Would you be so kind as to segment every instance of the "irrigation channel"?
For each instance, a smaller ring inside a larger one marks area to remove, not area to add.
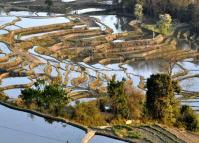
[[[183,91],[183,95],[177,95],[182,104],[190,105],[194,110],[199,111],[199,67],[198,50],[199,36],[190,34],[189,32],[182,28],[176,31],[176,37],[167,39],[161,35],[157,35],[152,39],[152,33],[144,30],[138,27],[134,28],[128,25],[131,19],[123,16],[113,15],[99,14],[104,9],[90,8],[71,10],[69,14],[53,14],[50,18],[46,12],[12,11],[6,12],[2,10],[0,20],[0,67],[1,71],[0,78],[1,82],[0,87],[1,94],[8,96],[10,101],[16,100],[21,93],[21,90],[27,87],[31,87],[37,78],[44,79],[49,82],[57,78],[65,87],[66,91],[72,100],[70,105],[75,106],[76,101],[85,102],[93,100],[97,98],[93,91],[101,93],[106,92],[107,83],[114,74],[118,80],[125,78],[132,81],[132,86],[144,92],[145,92],[144,85],[148,77],[152,74],[163,72],[167,72],[169,69],[170,59],[174,57],[177,62],[172,70],[172,76],[179,81]],[[22,142],[54,143],[65,142],[74,143],[81,142],[86,133],[85,131],[64,123],[50,121],[32,114],[13,110],[0,105],[1,118],[0,119],[0,138],[4,143],[17,142],[24,143]],[[105,142],[116,143],[124,142],[99,135],[95,135],[90,142],[93,143],[100,143]],[[67,2],[75,2],[71,0],[62,1]]]

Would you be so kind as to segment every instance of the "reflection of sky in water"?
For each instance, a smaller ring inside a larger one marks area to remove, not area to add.
[[[98,19],[102,22],[102,23],[109,27],[113,29],[113,33],[119,33],[127,31],[127,28],[129,28],[127,24],[128,24],[129,20],[127,18],[123,17],[118,17],[115,15],[101,15],[99,16],[90,16]]]
[[[58,73],[55,67],[53,65],[52,69],[51,76],[54,77],[58,76]]]
[[[0,87],[6,87],[4,86],[14,85],[27,84],[31,82],[31,80],[27,77],[12,77],[14,78],[10,77],[12,78],[6,78],[2,79]]]
[[[63,143],[67,141],[67,139],[69,143],[80,143],[82,139],[85,134],[85,132],[79,129],[69,125],[62,123],[58,122],[54,122],[51,124],[47,122],[43,118],[26,113],[9,109],[5,107],[1,106],[0,107],[0,111],[1,115],[0,122],[0,138],[2,143],[12,143],[14,140],[14,143],[58,143],[62,142]],[[13,119],[14,116],[14,121]]]
[[[167,71],[166,66],[167,65],[166,62],[163,61],[159,59],[154,60],[142,61],[135,63],[134,63],[128,66],[126,64],[125,66],[128,70],[128,72],[143,76],[146,79],[150,77],[150,75],[155,74],[161,72],[165,72]]]
[[[127,143],[123,141],[121,141],[107,137],[98,135],[96,135],[91,139],[90,143]]]
[[[97,2],[99,3],[112,5],[113,3],[113,1],[111,0],[107,0],[105,1]]]
[[[77,0],[60,0],[63,2],[72,2]]]
[[[87,13],[88,12],[101,11],[105,10],[106,9],[94,8],[85,8],[87,9],[82,9],[73,11],[70,13],[75,14],[73,13],[80,14]]]
[[[13,25],[9,26],[8,26],[4,29],[9,30],[11,30],[9,31],[20,29],[20,27]]]
[[[18,97],[21,93],[21,89],[18,88],[14,89],[4,90],[4,93],[10,98],[18,98]]]
[[[185,69],[192,70],[199,70],[199,62],[195,62],[191,60],[193,59],[190,59],[190,62],[186,61],[179,62]]]
[[[11,52],[7,45],[5,43],[1,42],[0,43],[0,49],[3,53],[8,54],[12,53]]]
[[[4,30],[0,30],[0,35],[1,35],[9,33],[8,31]]]
[[[174,75],[180,72],[183,72],[183,69],[180,69],[182,68],[177,65],[175,65],[172,70],[172,74]]]
[[[11,11],[6,13],[5,11],[1,11],[0,15],[3,16],[16,16],[21,17],[36,16],[49,16],[49,13],[45,12],[37,12],[23,11]],[[50,13],[50,16],[57,16],[62,14],[58,14]]]
[[[33,69],[35,73],[40,74],[40,73],[44,73],[44,71],[45,65],[43,64],[41,65],[40,65],[36,67]]]
[[[181,102],[182,105],[194,106],[198,106],[199,109],[199,101],[195,102]]]
[[[192,91],[197,92],[199,92],[199,78],[196,77],[196,78],[187,79],[182,81],[180,81],[180,84],[184,90]]]
[[[66,18],[64,17],[53,17],[51,18],[22,18],[22,21],[17,22],[16,25],[20,26],[24,28],[34,27],[36,26],[40,26],[53,24],[66,23],[70,21]]]
[[[143,76],[146,79],[150,77],[150,75],[154,74],[159,72],[166,71],[166,69],[164,69],[165,62],[164,62],[160,60],[151,60],[147,61],[141,61],[130,65],[126,64],[122,65],[121,66],[126,69],[126,71],[128,74],[132,79],[134,83],[134,86],[136,86],[139,84],[140,78],[139,76]],[[121,65],[117,64],[112,64],[106,65],[96,64],[92,66],[99,70],[99,72],[103,73],[109,76],[110,77],[114,75],[116,75],[116,79],[118,80],[122,80],[122,78],[124,78],[128,79],[128,78],[126,74],[123,70],[123,69],[119,67]],[[92,75],[96,76],[96,72],[95,71],[91,69],[87,69],[88,73]]]
[[[82,98],[77,100],[76,100],[69,103],[69,105],[74,106],[76,105],[76,102],[81,103],[92,101],[96,100],[96,98]]]
[[[186,69],[189,70],[194,70],[192,71],[188,71],[188,75],[186,76],[192,76],[198,74],[199,74],[199,64],[196,60],[195,62],[194,59],[187,59],[181,62],[178,63]],[[193,78],[187,79],[180,81],[180,84],[184,90],[199,92],[199,77],[195,77]]]
[[[0,20],[0,25],[3,25],[7,23],[11,22],[16,19],[16,17],[12,17],[8,16],[4,17],[5,16],[2,17],[1,15]]]

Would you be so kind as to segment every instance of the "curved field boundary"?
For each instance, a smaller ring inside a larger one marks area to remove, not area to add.
[[[151,125],[151,128],[163,134],[169,138],[171,139],[169,140],[175,141],[177,143],[184,143],[186,142],[180,139],[176,136],[165,129],[157,125],[153,125],[152,127]]]
[[[0,105],[2,105],[6,107],[11,109],[20,111],[33,114],[40,117],[45,118],[56,121],[68,124],[83,130],[83,131],[87,132],[89,128],[87,127],[74,122],[69,121],[66,119],[59,117],[55,117],[48,114],[40,113],[42,112],[35,111],[28,109],[18,107],[14,105],[12,105],[8,103],[6,103],[2,101],[0,101]]]
[[[85,126],[79,124],[75,122],[72,122],[66,119],[59,117],[55,117],[48,114],[40,113],[42,112],[35,111],[28,109],[18,107],[2,101],[0,101],[0,105],[4,106],[11,109],[24,112],[28,113],[33,114],[40,117],[45,118],[59,122],[65,123],[72,126],[76,127],[86,132],[87,133],[92,130]],[[124,141],[131,143],[135,143],[130,140],[117,137],[113,135],[111,135],[107,133],[103,133],[99,131],[95,131],[94,130],[95,134],[91,136],[93,137],[95,135],[100,135],[108,137],[119,140]]]

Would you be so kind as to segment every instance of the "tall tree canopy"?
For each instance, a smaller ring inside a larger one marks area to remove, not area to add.
[[[175,122],[175,118],[177,110],[177,102],[175,99],[175,92],[180,92],[180,90],[177,85],[177,82],[176,82],[172,80],[170,75],[164,74],[156,74],[158,75],[153,75],[148,79],[147,80],[147,94],[146,107],[148,112],[150,116],[154,119],[160,120],[164,122]]]

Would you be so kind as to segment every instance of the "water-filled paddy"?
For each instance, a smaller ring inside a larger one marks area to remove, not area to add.
[[[69,22],[69,20],[67,18],[63,17],[55,17],[51,18],[21,18],[23,19],[15,24],[17,25],[24,28],[28,28],[38,26],[48,25],[52,24],[65,23]]]
[[[10,33],[6,30],[0,30],[0,35],[6,34]]]
[[[89,12],[95,12],[100,11],[104,11],[106,9],[93,8],[87,8],[85,9],[77,10],[70,12],[73,14],[83,14]]]
[[[184,90],[196,92],[199,92],[199,77],[194,77],[196,78],[192,78],[181,81],[180,84]]]
[[[112,139],[108,137],[97,135],[96,136],[95,135],[93,139],[91,139],[90,143],[125,143],[127,142],[116,140],[117,139]]]
[[[131,30],[130,25],[129,27],[128,22],[130,22],[130,20],[128,18],[115,15],[98,15],[100,16],[96,15],[98,16],[90,16],[98,19],[102,22],[102,23],[109,27],[113,30],[113,33],[118,33],[125,32]]]
[[[6,78],[2,79],[0,87],[6,87],[4,86],[14,85],[27,84],[31,82],[31,80],[27,77],[12,77],[10,78]]]
[[[4,90],[5,95],[6,95],[10,98],[15,99],[19,98],[17,97],[21,94],[21,90],[23,89],[18,88],[14,88],[12,89]]]
[[[1,18],[0,23],[0,25],[4,25],[5,24],[11,22],[16,19],[17,19],[17,18],[13,16],[14,17],[10,16],[4,16],[0,15],[2,16],[0,18]]]
[[[22,112],[13,110],[0,105],[0,111],[1,115],[0,122],[0,129],[1,135],[0,133],[1,142],[6,143],[10,143],[14,141],[16,143],[36,143],[34,142],[41,143],[63,143],[68,141],[70,143],[80,143],[85,134],[86,133],[82,130],[64,123],[47,121],[43,118],[27,113]],[[14,116],[14,121],[13,119]]]
[[[73,61],[67,59],[63,60],[59,60],[51,55],[40,54],[36,52],[35,48],[39,45],[35,45],[26,52],[41,61],[43,63],[33,68],[33,71],[37,74],[44,73],[45,68],[47,63],[52,66],[52,70],[49,74],[53,77],[57,77],[59,72],[61,73],[63,81],[64,81],[66,70],[69,70],[68,77],[68,83],[64,86],[75,87],[71,82],[73,79],[77,78],[81,75],[81,71],[77,71],[80,66],[89,77],[89,80],[79,85],[87,89],[88,81],[92,81],[99,77],[99,79],[103,80],[103,86],[105,86],[107,82],[105,76],[111,78],[111,76],[116,75],[117,80],[123,80],[121,78],[132,79],[133,85],[137,87],[140,82],[140,77],[143,77],[145,79],[149,78],[151,74],[162,72],[164,72],[168,69],[165,68],[166,62],[159,59],[151,60],[142,60],[130,64],[122,63],[110,63],[107,65],[103,65],[98,62],[94,64],[89,64],[81,62],[79,63],[71,62]],[[49,143],[64,142],[69,141],[69,143],[73,143],[81,142],[82,137],[85,135],[85,132],[69,125],[56,122],[54,122],[51,124],[47,122],[42,118],[35,116],[31,115],[32,118],[28,117],[30,114],[25,113],[11,110],[0,106],[0,110],[2,114],[3,118],[0,119],[0,130],[6,130],[0,136],[5,143],[13,142],[13,138],[9,138],[9,136],[15,137],[16,143],[21,141],[28,142],[32,141],[36,142]],[[10,15],[27,16],[36,16],[39,14],[39,17],[24,17],[20,18],[23,19],[15,24],[18,26],[7,26],[6,29],[12,30],[22,28],[27,28],[35,26],[39,26],[69,22],[69,19],[64,17],[40,17],[41,16],[47,16],[46,13],[32,13],[26,12],[10,12]],[[102,25],[104,24],[113,29],[113,33],[121,33],[127,31],[131,31],[127,25],[129,19],[124,17],[120,17],[115,15],[100,15],[98,16],[90,16],[99,19],[102,23],[97,22],[97,24],[101,30],[106,30],[106,26]],[[9,78],[4,78],[1,83],[1,87],[18,84],[26,84],[30,82],[27,77],[17,77],[13,79]],[[113,143],[122,143],[121,141],[115,140],[107,137],[99,136],[95,136],[91,141],[91,143],[100,143],[104,142]],[[20,88],[6,90],[3,92],[11,98],[17,98],[21,92]],[[198,70],[198,64],[191,62],[179,62],[185,69],[192,70]],[[183,86],[183,90],[184,89],[191,91],[196,91],[198,88],[198,80],[194,80],[190,79],[193,83],[193,85],[187,86]],[[49,33],[36,33],[21,37],[22,40],[26,40],[36,36],[41,36]],[[0,26],[7,23],[17,18],[4,16],[0,22]],[[1,50],[6,54],[12,53],[6,45],[2,43],[0,46]],[[96,99],[94,98],[84,98],[79,100],[82,102],[87,102]],[[197,111],[199,103],[194,101],[193,104],[189,104]],[[94,9],[80,10],[76,13],[82,13],[92,11]],[[174,69],[174,74],[182,70],[178,65]],[[113,43],[121,43],[126,41],[120,39],[118,40],[114,40]],[[58,64],[60,64],[61,69],[57,70]],[[188,104],[190,103],[185,101],[181,104]],[[16,117],[14,123],[11,117]],[[185,80],[181,82],[192,83]],[[70,104],[74,105],[75,101]],[[65,68],[68,64],[68,69]],[[72,65],[75,65],[73,70]],[[97,9],[94,10],[99,11]],[[28,62],[32,62],[31,60]],[[29,69],[29,67],[25,69]]]
[[[76,100],[69,103],[70,106],[74,106],[80,103],[88,102],[96,100],[96,98],[82,98],[77,100]]]
[[[11,52],[11,51],[8,46],[9,45],[4,44],[6,43],[0,42],[0,49],[2,53],[6,54],[10,54]]]
[[[0,12],[1,16],[11,16],[26,17],[44,17],[49,16],[49,13],[45,12],[38,12],[24,11],[14,11],[6,12],[2,11]],[[60,14],[50,13],[50,16],[59,16],[64,14]]]
[[[62,2],[72,2],[77,0],[62,0]]]

